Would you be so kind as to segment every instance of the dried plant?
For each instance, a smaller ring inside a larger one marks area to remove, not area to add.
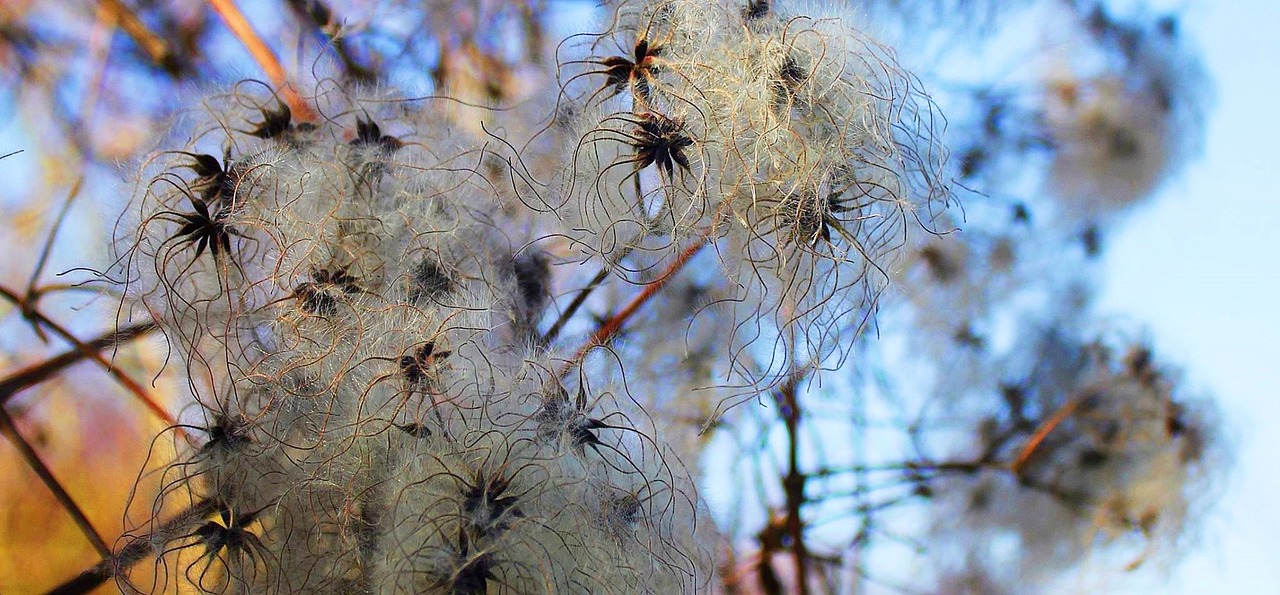
[[[175,1],[133,6],[112,0],[96,18],[124,30],[134,51],[97,87],[120,97],[129,72],[173,94],[130,104],[142,129],[133,145],[108,148],[67,114],[51,114],[83,157],[139,156],[99,248],[74,287],[43,282],[43,256],[26,292],[3,289],[27,333],[55,332],[74,349],[0,380],[0,425],[96,548],[99,560],[75,577],[62,567],[56,593],[84,593],[110,582],[127,592],[378,593],[855,593],[870,581],[913,592],[1000,592],[1045,588],[1095,554],[1131,567],[1180,549],[1225,461],[1210,403],[1183,393],[1176,373],[1133,333],[1094,323],[1087,281],[1105,229],[1194,155],[1204,101],[1172,16],[1145,24],[1084,2],[963,3],[870,1],[845,9],[768,1],[624,0],[602,6],[597,27],[548,44],[556,10],[537,3],[390,2],[382,14],[316,0],[281,3],[296,29],[283,38],[260,33],[231,0],[210,0],[210,13]],[[11,396],[88,357],[97,361],[165,426],[127,473],[136,479],[110,544],[24,438]],[[955,56],[985,48],[970,32],[1025,25],[1039,18],[1070,29],[1084,50],[1057,60],[1058,68],[973,83],[948,81],[947,61],[922,48],[893,48],[870,33],[916,19]],[[45,63],[95,30],[74,7],[26,5],[0,11],[0,58],[17,65],[18,88],[58,96]],[[106,294],[93,308],[120,331],[84,343],[39,310],[40,295],[85,290]],[[216,84],[209,68],[230,47],[243,48],[267,79]],[[102,352],[147,336],[158,359],[123,370]],[[296,39],[303,62],[285,65],[267,40]],[[163,403],[133,377],[144,371],[165,380]],[[217,16],[236,42],[210,40]]]

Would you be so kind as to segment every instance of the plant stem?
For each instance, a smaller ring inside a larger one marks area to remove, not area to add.
[[[38,476],[72,518],[81,531],[101,556],[105,558],[111,555],[110,549],[84,513],[40,458],[35,450],[18,431],[11,418],[1,405],[0,408],[0,434],[10,441],[27,464]]]
[[[119,551],[73,578],[49,591],[48,595],[78,595],[90,593],[109,580],[143,559],[154,550],[154,544],[158,542],[166,542],[187,534],[190,528],[217,510],[218,506],[214,499],[204,499],[198,501],[151,533],[134,538]]]

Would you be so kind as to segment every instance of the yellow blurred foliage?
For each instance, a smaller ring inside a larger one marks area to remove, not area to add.
[[[158,489],[156,472],[141,474],[144,466],[152,470],[163,467],[173,456],[172,440],[152,440],[165,427],[129,394],[110,381],[103,371],[82,363],[72,371],[18,395],[7,406],[20,431],[105,540],[115,549],[124,528],[148,517]],[[55,498],[8,442],[0,446],[0,471],[8,480],[0,484],[0,594],[42,593],[98,562],[98,554]],[[110,583],[98,592],[117,592]],[[138,567],[145,572],[149,564]]]

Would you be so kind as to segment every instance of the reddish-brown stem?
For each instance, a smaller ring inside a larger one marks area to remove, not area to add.
[[[721,560],[716,569],[716,573],[720,580],[722,592],[726,595],[737,595],[740,591],[739,585],[741,577],[738,571],[736,558],[734,550],[731,544],[725,544],[721,556]]]
[[[601,269],[585,287],[579,290],[577,295],[560,315],[550,329],[540,337],[539,342],[544,345],[548,345],[556,339],[564,326],[584,303],[593,291],[607,279],[610,273],[610,269],[606,267]]]
[[[804,538],[804,525],[801,515],[801,509],[805,501],[805,475],[799,471],[799,425],[802,414],[797,398],[798,386],[804,376],[803,372],[797,371],[791,375],[786,382],[777,388],[774,395],[787,432],[787,444],[788,470],[782,480],[786,507],[785,529],[791,541],[790,546],[793,561],[797,595],[809,595],[808,575],[808,553]]]
[[[1010,469],[1013,474],[1020,477],[1024,468],[1036,451],[1039,446],[1055,428],[1076,411],[1083,400],[1083,396],[1072,399],[1063,405],[1049,418],[1042,423],[1027,441],[1015,459],[1010,465]]]
[[[91,524],[87,517],[40,458],[38,454],[19,432],[7,412],[0,405],[0,431],[12,444],[27,464],[54,495],[98,553],[104,558],[110,557],[111,552],[102,537]]]
[[[0,406],[18,392],[47,380],[64,369],[84,359],[93,359],[108,367],[109,372],[114,370],[118,380],[123,375],[113,368],[98,352],[107,348],[123,344],[148,333],[156,328],[154,324],[144,323],[109,332],[87,342],[81,342],[71,337],[75,345],[74,349],[55,356],[17,371],[0,379]],[[164,419],[172,424],[172,418],[143,392],[143,402]],[[52,327],[61,334],[65,329]],[[136,382],[129,380],[132,385],[140,389]]]
[[[766,595],[783,595],[783,585],[772,565],[773,554],[783,548],[782,536],[786,531],[786,520],[771,514],[771,518],[767,522],[765,526],[756,536],[761,546],[756,559],[753,564],[760,591]]]
[[[260,66],[271,81],[279,90],[285,103],[289,106],[294,117],[300,121],[312,121],[316,119],[315,112],[291,84],[283,67],[273,51],[253,28],[233,0],[206,0],[231,31],[241,42]]]
[[[157,402],[150,395],[142,385],[117,368],[100,353],[103,349],[124,344],[149,333],[157,328],[154,323],[142,323],[107,333],[86,343],[79,340],[67,329],[41,313],[36,307],[30,306],[28,300],[1,286],[0,295],[18,306],[23,312],[23,316],[51,329],[74,347],[75,351],[65,353],[28,368],[0,381],[0,405],[8,400],[13,393],[40,382],[64,368],[85,358],[92,359],[144,404],[158,418],[173,426],[176,422],[173,417]],[[37,295],[41,292],[28,291]]]
[[[660,276],[650,283],[625,306],[614,314],[599,327],[577,352],[574,357],[560,374],[562,377],[578,364],[582,362],[590,351],[597,346],[605,344],[617,334],[630,317],[634,315],[641,307],[662,290],[665,286],[708,242],[714,230],[714,226],[703,233],[699,240],[682,251]]]
[[[182,69],[180,61],[176,55],[169,49],[168,45],[164,40],[147,28],[140,18],[121,0],[100,0],[100,4],[115,22],[154,63],[166,71],[170,75],[176,78]]]

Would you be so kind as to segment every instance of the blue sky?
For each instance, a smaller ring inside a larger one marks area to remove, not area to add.
[[[1274,143],[1280,136],[1280,118],[1276,114],[1280,72],[1280,2],[1273,0],[1181,3],[1184,31],[1200,48],[1215,88],[1204,155],[1165,187],[1163,195],[1137,212],[1110,239],[1099,311],[1141,322],[1166,360],[1183,365],[1187,387],[1213,397],[1219,405],[1235,464],[1223,487],[1219,506],[1205,523],[1203,539],[1174,570],[1168,588],[1175,593],[1280,593],[1280,382],[1280,283],[1280,250],[1271,242],[1280,236],[1280,205],[1274,179],[1280,168]]]

